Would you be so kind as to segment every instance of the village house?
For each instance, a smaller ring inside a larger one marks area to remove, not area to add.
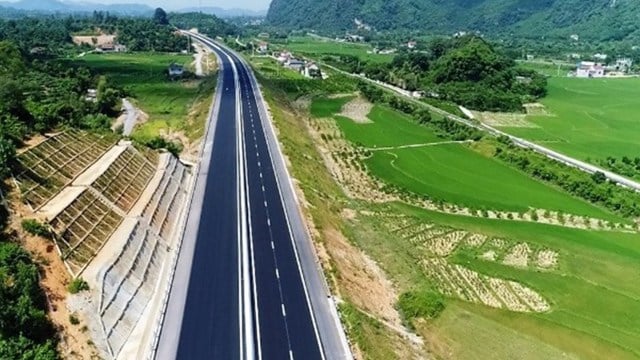
[[[608,55],[599,53],[593,55],[594,60],[599,61],[605,62],[608,57]]]
[[[617,71],[626,73],[630,71],[633,64],[633,60],[629,58],[619,58],[613,66],[614,70]]]
[[[316,64],[312,62],[309,62],[305,64],[304,69],[304,75],[309,78],[321,78],[322,74],[320,69]]]
[[[184,67],[175,63],[171,63],[168,70],[169,74],[169,76],[174,77],[178,77],[183,75],[184,73]]]
[[[409,41],[407,44],[407,48],[411,50],[415,49],[417,46],[417,42],[415,41]]]
[[[348,42],[364,42],[365,40],[366,39],[362,36],[358,35],[347,34],[344,39]]]
[[[576,77],[583,78],[597,78],[604,77],[605,73],[605,68],[602,64],[593,62],[583,61],[579,63],[578,62],[576,72]]]
[[[285,67],[289,69],[294,70],[299,72],[303,72],[302,71],[305,65],[305,62],[301,60],[295,58],[291,58],[285,63]]]
[[[266,54],[268,51],[269,47],[267,42],[261,42],[258,44],[257,51],[258,53],[262,54]]]
[[[291,53],[289,52],[281,52],[280,54],[276,55],[276,61],[277,61],[282,65],[284,65],[287,61],[293,57]]]

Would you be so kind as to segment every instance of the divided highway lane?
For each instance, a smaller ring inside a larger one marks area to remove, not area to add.
[[[221,68],[216,106],[213,112],[209,131],[205,140],[205,145],[192,206],[176,271],[155,359],[241,359],[241,331],[239,291],[238,207],[236,118],[238,98],[236,92],[234,71],[230,61],[225,57],[221,57]]]
[[[201,169],[183,245],[156,354],[156,359],[326,359],[325,352],[306,285],[290,222],[271,154],[268,140],[256,95],[257,89],[250,72],[236,55],[205,38],[197,37],[217,54],[222,66],[219,89],[222,94],[211,118],[213,130],[207,137],[203,162],[209,164]],[[325,336],[330,346],[331,359],[350,358],[346,339],[336,334],[342,332],[337,316],[326,316],[331,301],[325,292],[317,290],[318,274],[313,274],[314,294],[320,301],[319,312],[323,317],[322,329],[340,329]]]
[[[315,324],[301,274],[279,188],[275,175],[256,101],[253,88],[246,70],[243,66],[239,66],[243,107],[243,117],[248,173],[248,181],[251,215],[251,229],[255,260],[255,267],[259,336],[259,348],[264,359],[322,359],[322,353]]]

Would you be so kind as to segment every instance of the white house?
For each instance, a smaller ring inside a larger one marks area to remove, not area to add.
[[[614,66],[617,71],[628,72],[631,68],[633,64],[633,60],[629,58],[618,58]]]
[[[595,78],[604,77],[605,73],[605,68],[602,64],[593,62],[583,61],[577,64],[576,77],[585,78]]]
[[[290,58],[285,64],[285,67],[290,68],[288,69],[295,70],[301,72],[305,66],[305,62],[294,58]]]
[[[184,67],[175,63],[172,63],[169,67],[169,75],[172,77],[178,76],[182,76],[184,73]]]
[[[608,55],[599,53],[593,55],[593,58],[598,61],[605,61],[608,57]]]
[[[269,47],[267,42],[260,42],[258,45],[257,50],[259,53],[264,54],[268,52]]]
[[[311,62],[307,62],[304,67],[304,75],[309,78],[318,78],[322,77],[322,74],[320,69],[315,63]]]

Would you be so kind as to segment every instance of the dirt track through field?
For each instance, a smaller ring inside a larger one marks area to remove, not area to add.
[[[434,146],[453,144],[457,144],[472,143],[474,140],[465,140],[461,141],[447,141],[427,143],[415,144],[411,144],[392,147],[367,148],[366,150],[371,151],[385,151],[403,149],[412,148],[416,148]]]

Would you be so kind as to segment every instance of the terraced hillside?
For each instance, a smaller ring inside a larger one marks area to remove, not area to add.
[[[19,155],[18,160],[22,170],[14,176],[19,185],[24,201],[34,209],[38,209],[50,200],[79,175],[102,156],[116,142],[109,138],[101,138],[86,132],[70,130],[51,137],[35,147]]]

